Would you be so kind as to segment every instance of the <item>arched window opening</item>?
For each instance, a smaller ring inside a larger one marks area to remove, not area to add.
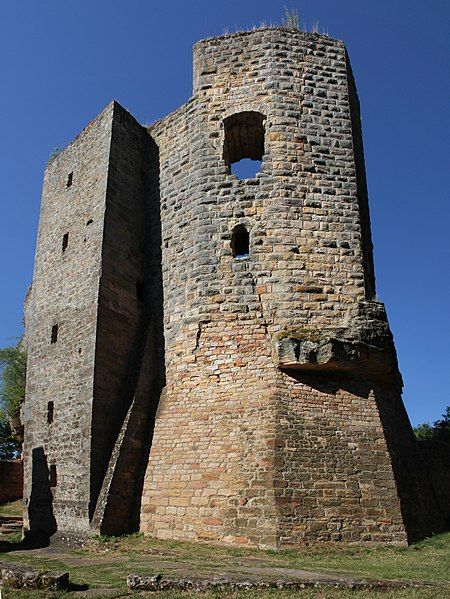
[[[224,121],[224,127],[225,135],[223,153],[223,158],[231,173],[235,175],[240,179],[254,178],[261,168],[261,163],[264,153],[264,128],[265,116],[259,112],[245,111],[227,117]]]
[[[237,225],[233,230],[231,242],[231,246],[233,254],[236,259],[244,259],[249,257],[250,250],[249,249],[249,233],[244,225]]]

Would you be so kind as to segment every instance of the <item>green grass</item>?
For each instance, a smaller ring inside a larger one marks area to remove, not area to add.
[[[104,554],[113,553],[118,555],[125,554],[131,559],[147,554],[157,555],[175,560],[187,560],[198,566],[213,568],[220,568],[257,561],[269,566],[292,568],[330,572],[340,572],[381,579],[407,579],[431,581],[450,581],[450,533],[445,533],[409,547],[396,547],[382,546],[370,547],[352,546],[342,547],[326,545],[278,552],[236,548],[220,547],[208,545],[149,539],[140,535],[132,535],[120,538],[101,539],[93,545],[88,553]]]
[[[408,579],[435,584],[432,588],[409,589],[386,591],[354,591],[328,588],[310,589],[299,591],[250,591],[230,593],[213,592],[201,593],[172,591],[152,593],[131,592],[134,597],[159,597],[168,599],[198,597],[207,599],[221,597],[255,599],[278,597],[288,598],[293,597],[312,598],[399,599],[437,599],[450,597],[449,577],[450,551],[450,534],[442,534],[407,548],[381,546],[373,547],[347,547],[325,546],[278,552],[224,547],[169,541],[160,541],[137,535],[114,538],[103,537],[92,540],[87,548],[80,550],[62,550],[63,555],[54,557],[35,554],[10,552],[0,556],[0,561],[21,563],[39,570],[69,570],[71,582],[80,585],[87,585],[92,589],[117,589],[116,597],[130,594],[125,583],[126,576],[132,573],[150,575],[158,572],[181,577],[201,573],[208,574],[245,572],[245,569],[278,567],[353,574],[359,577],[379,579]],[[4,599],[16,597],[42,598],[77,597],[74,593],[46,593],[35,591],[11,591],[4,592]],[[279,575],[268,571],[265,577],[278,579]],[[165,566],[159,562],[170,562],[171,567]],[[99,590],[100,595],[89,595],[101,597],[105,595]]]
[[[172,591],[139,593],[126,591],[118,589],[117,594],[107,596],[112,598],[130,596],[136,598],[140,597],[164,599],[188,599],[192,598],[203,599],[288,599],[301,597],[301,599],[448,599],[448,593],[441,593],[435,589],[431,590],[417,589],[393,591],[359,591],[332,589],[306,589],[299,591],[281,591],[275,590],[226,592],[210,591],[205,593]],[[43,591],[19,590],[12,590],[3,592],[4,599],[67,599],[77,597],[71,592],[59,592],[47,593]],[[104,594],[92,595],[90,599],[105,598]]]
[[[22,504],[21,499],[17,501],[3,504],[0,504],[0,518],[5,517],[7,518],[13,516],[22,516]],[[22,532],[14,532],[7,535],[3,535],[2,541],[6,541],[10,543],[19,543],[22,537]]]
[[[21,500],[16,500],[18,501],[8,503],[0,504],[0,517],[21,516],[22,514],[22,504]]]

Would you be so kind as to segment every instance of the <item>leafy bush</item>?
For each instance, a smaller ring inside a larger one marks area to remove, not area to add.
[[[6,418],[0,418],[0,460],[4,460],[13,459],[19,457],[21,449],[21,444],[12,436],[9,423]]]
[[[0,459],[13,459],[20,455],[21,444],[12,434],[10,426],[9,419],[18,417],[20,413],[20,408],[25,396],[26,369],[27,357],[26,352],[22,351],[16,347],[9,347],[0,350]]]
[[[413,429],[417,440],[422,441],[430,441],[430,440],[450,443],[450,406],[447,406],[446,410],[440,420],[435,421],[433,425],[426,423],[421,424]]]
[[[25,397],[26,369],[27,357],[26,352],[22,351],[16,347],[9,347],[0,350],[0,414],[3,413],[3,418],[7,417],[12,418],[17,417],[20,412],[20,407]]]

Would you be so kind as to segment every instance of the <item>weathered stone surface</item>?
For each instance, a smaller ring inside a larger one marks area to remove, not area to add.
[[[42,572],[33,570],[23,567],[0,563],[0,575],[1,585],[6,588],[21,589],[19,588],[30,589],[63,590],[68,589],[69,583],[69,574],[66,572]]]
[[[29,373],[24,415],[26,435],[24,447],[26,530],[67,539],[97,533],[121,533],[138,529],[155,537],[273,547],[334,541],[403,543],[440,529],[442,524],[401,398],[401,382],[393,342],[383,305],[375,300],[372,247],[358,101],[344,43],[325,36],[284,29],[264,29],[200,41],[194,48],[194,95],[183,107],[146,129],[114,101],[60,155],[50,160],[45,177],[33,284],[28,312]],[[261,159],[260,172],[248,180],[232,175],[232,162],[244,157]],[[245,230],[243,246],[237,253],[236,232]]]
[[[274,336],[274,360],[283,370],[298,369],[304,372],[329,374],[335,372],[347,373],[375,380],[385,380],[388,384],[401,390],[402,380],[398,369],[395,350],[384,307],[382,303],[365,301],[359,303],[356,313],[351,313],[347,319],[347,326],[339,329],[328,329],[315,330],[307,328],[282,331]]]
[[[367,580],[350,577],[343,577],[316,573],[296,571],[297,579],[284,578],[277,580],[236,577],[216,576],[209,578],[175,578],[158,574],[153,576],[143,576],[131,574],[127,578],[127,585],[130,590],[155,591],[166,591],[170,590],[187,591],[203,591],[214,590],[224,592],[229,591],[274,589],[279,590],[290,589],[294,590],[298,589],[327,587],[358,590],[381,590],[416,588],[422,588],[430,585],[408,581],[387,581]]]

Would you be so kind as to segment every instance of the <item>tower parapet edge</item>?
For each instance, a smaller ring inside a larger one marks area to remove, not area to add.
[[[29,456],[28,476],[51,501],[58,531],[116,533],[138,529],[156,537],[276,548],[318,542],[384,542],[400,545],[441,528],[440,516],[415,447],[412,431],[401,398],[402,381],[384,305],[376,301],[371,237],[358,99],[344,43],[328,37],[285,29],[263,29],[200,41],[194,48],[194,94],[185,105],[146,130],[118,105],[95,125],[95,140],[76,146],[88,169],[82,179],[81,204],[102,213],[90,263],[73,261],[70,273],[58,261],[53,229],[62,223],[51,212],[61,200],[58,180],[69,167],[64,153],[44,191],[32,300],[30,376],[28,396],[29,424],[27,452],[41,447],[50,465],[61,458],[61,485],[78,468],[81,510],[68,519],[58,514],[63,490],[44,487],[45,474],[33,480]],[[62,278],[85,280],[92,327],[75,319],[84,305],[84,295],[75,289],[65,313],[77,344],[85,340],[90,363],[73,362],[71,345],[63,356],[84,395],[72,394],[66,422],[40,433],[50,393],[61,407],[73,380],[61,375],[62,361],[44,342],[52,310],[43,298],[48,289],[56,311],[68,301],[64,289],[53,291],[53,271]],[[260,161],[259,172],[245,179],[234,174],[236,163],[245,158]],[[62,437],[72,428],[70,450],[80,466],[64,460]],[[77,436],[81,406],[88,417]],[[78,216],[67,211],[67,230]],[[101,177],[88,171],[101,168]]]

